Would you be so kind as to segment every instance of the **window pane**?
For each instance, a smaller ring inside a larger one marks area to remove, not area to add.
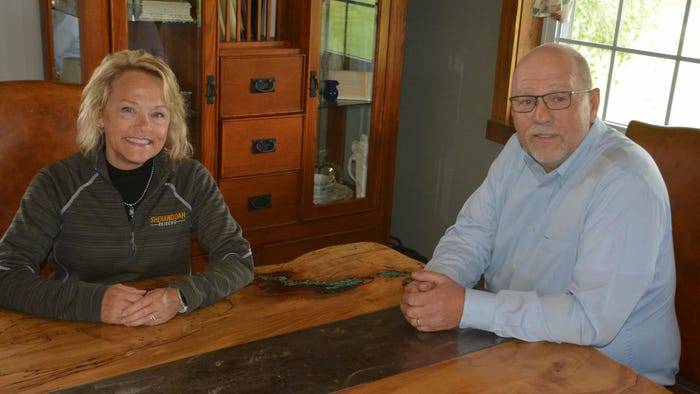
[[[684,39],[683,56],[689,57],[700,58],[700,1],[697,0],[692,3]]]
[[[367,25],[376,26],[376,8],[373,6],[365,6],[350,4],[348,8],[348,54],[350,55],[369,60],[374,58],[375,29],[367,29]]]
[[[613,79],[611,85],[606,120],[625,125],[632,119],[655,124],[664,124],[674,66],[674,61],[645,56],[617,53]]]
[[[346,5],[344,2],[332,1],[331,0],[330,5],[329,21],[328,19],[329,32],[327,42],[324,42],[324,47],[328,47],[328,50],[340,53],[344,53],[345,44],[344,45]]]
[[[376,10],[372,1],[368,3],[372,5],[365,5],[355,4],[345,0],[330,2],[330,18],[329,25],[331,30],[328,45],[329,50],[355,57],[369,60],[374,58],[374,53],[375,31],[366,29],[367,24],[374,25],[376,21]]]
[[[613,43],[618,10],[619,0],[577,0],[576,5],[575,14],[573,20],[572,29],[570,38],[577,40],[612,45]]]
[[[572,47],[581,53],[587,60],[591,71],[592,81],[592,87],[601,89],[601,102],[606,95],[607,82],[609,71],[610,58],[612,51],[593,47],[572,45]],[[602,101],[601,103],[601,112],[602,110]]]
[[[700,80],[697,75],[700,75],[700,64],[685,62],[681,62],[679,69],[671,114],[669,124],[672,125],[696,127],[700,127],[700,111],[698,111],[697,96],[700,91]]]
[[[619,46],[623,47],[669,54],[677,54],[680,36],[685,10],[686,0],[626,0],[623,7],[622,20],[619,35]]]

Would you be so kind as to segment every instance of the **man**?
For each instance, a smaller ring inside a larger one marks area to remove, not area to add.
[[[674,306],[675,275],[669,202],[665,185],[652,158],[624,135],[607,127],[597,116],[600,91],[592,86],[588,63],[577,51],[559,44],[547,44],[536,48],[522,59],[515,70],[510,101],[516,132],[492,165],[486,179],[461,209],[455,224],[445,232],[424,272],[413,273],[413,282],[406,286],[400,307],[407,321],[422,331],[437,331],[457,327],[487,330],[504,337],[513,337],[528,341],[548,341],[590,345],[662,385],[673,385],[678,367],[680,341]],[[486,291],[471,289],[483,275]]]

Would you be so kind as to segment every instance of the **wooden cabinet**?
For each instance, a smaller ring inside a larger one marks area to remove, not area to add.
[[[160,51],[177,74],[184,92],[190,92],[191,134],[197,156],[216,178],[233,215],[239,222],[252,245],[257,265],[284,262],[305,252],[332,244],[362,241],[388,243],[389,237],[405,25],[406,4],[405,0],[188,0],[191,21],[145,20],[142,12],[149,3],[145,0],[120,0],[98,1],[76,0],[81,36],[81,71],[84,79],[108,52],[141,46],[155,37],[154,51]],[[338,97],[329,94],[332,81],[337,81]],[[47,14],[51,1],[41,0]]]

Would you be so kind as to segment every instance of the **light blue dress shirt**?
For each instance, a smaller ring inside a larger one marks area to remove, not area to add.
[[[484,182],[466,202],[456,220],[441,239],[426,269],[444,274],[468,288],[460,326],[491,331],[500,336],[530,341],[564,342],[597,347],[602,352],[662,385],[674,384],[680,353],[680,339],[674,306],[675,274],[669,201],[665,184],[652,157],[621,133],[609,128],[599,118],[574,153],[554,171],[548,173],[522,149],[516,135],[512,137],[492,165]],[[488,291],[471,289],[483,274]]]

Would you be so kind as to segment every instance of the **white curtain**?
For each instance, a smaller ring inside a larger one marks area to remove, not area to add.
[[[550,17],[562,23],[570,22],[574,6],[574,0],[536,0],[533,9],[533,16],[540,17]]]

